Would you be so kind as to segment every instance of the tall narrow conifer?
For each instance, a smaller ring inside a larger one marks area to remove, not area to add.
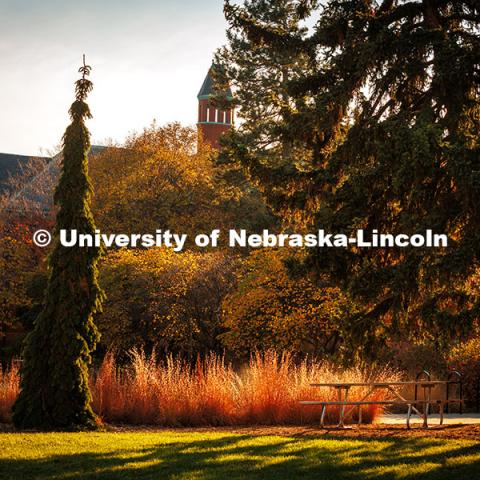
[[[14,424],[20,428],[66,429],[94,428],[95,416],[91,408],[91,398],[88,382],[88,367],[99,336],[92,317],[101,307],[102,292],[97,281],[97,263],[100,253],[98,248],[65,247],[60,244],[59,235],[61,230],[76,230],[80,233],[94,234],[95,226],[90,207],[90,200],[92,189],[88,175],[88,154],[90,146],[90,136],[84,121],[92,116],[85,100],[93,85],[87,78],[92,68],[84,64],[78,71],[83,75],[75,84],[76,98],[69,111],[71,123],[66,129],[63,139],[63,160],[61,176],[55,192],[55,203],[59,208],[56,220],[53,250],[49,259],[50,274],[43,311],[36,320],[34,330],[28,335],[24,353],[24,361],[21,371],[21,392],[14,407]]]

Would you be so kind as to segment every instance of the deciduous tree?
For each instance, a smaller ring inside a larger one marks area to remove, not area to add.
[[[223,319],[226,332],[221,337],[224,345],[238,356],[246,358],[253,352],[274,349],[278,351],[287,350],[298,353],[324,357],[340,358],[343,347],[343,331],[346,319],[354,308],[337,288],[319,288],[311,278],[292,278],[286,265],[292,261],[292,253],[284,249],[264,249],[251,253],[238,270],[238,286],[223,300]],[[299,258],[303,255],[297,252],[295,256]]]
[[[153,349],[180,354],[191,357],[200,353],[221,352],[222,348],[217,336],[225,330],[221,323],[221,305],[225,296],[234,286],[234,271],[238,261],[228,253],[220,251],[202,252],[189,251],[178,253],[166,248],[152,248],[141,250],[125,249],[110,253],[106,256],[101,269],[101,280],[107,294],[104,311],[97,324],[102,333],[102,347],[116,350],[123,360],[126,352],[135,347],[142,347],[149,351]]]

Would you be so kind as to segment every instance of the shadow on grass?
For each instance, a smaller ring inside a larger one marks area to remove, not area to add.
[[[111,437],[105,452],[93,451],[95,447],[85,447],[83,452],[45,456],[37,459],[26,459],[16,458],[0,460],[0,479],[18,480],[75,479],[176,479],[224,479],[228,480],[247,479],[319,479],[323,480],[379,478],[384,479],[456,480],[480,478],[480,446],[469,442],[452,442],[440,440],[411,439],[352,440],[332,436],[321,439],[306,439],[279,437],[258,437],[247,435],[225,435],[220,438],[182,440],[181,433],[173,438],[143,445],[140,436],[138,446],[125,448],[121,438]],[[30,445],[36,445],[33,438]]]

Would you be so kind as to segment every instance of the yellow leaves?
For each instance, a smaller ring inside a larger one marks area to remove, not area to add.
[[[145,250],[122,250],[110,253],[104,260],[101,270],[101,283],[107,294],[107,299],[103,314],[98,321],[104,341],[108,347],[114,346],[127,350],[133,346],[148,344],[183,352],[193,353],[215,344],[220,321],[220,303],[233,282],[234,260],[221,252],[198,253],[189,251],[178,253],[166,248],[153,248]],[[118,323],[122,324],[121,329],[110,327]]]
[[[128,140],[124,148],[116,148],[108,149],[93,158],[90,167],[95,193],[93,205],[97,225],[104,230],[126,233],[149,232],[159,228],[182,231],[182,233],[193,234],[201,230],[209,230],[219,227],[225,213],[217,207],[222,203],[224,188],[218,180],[218,174],[211,150],[207,147],[201,147],[196,151],[197,130],[175,123],[159,128],[154,124],[140,134],[134,134]]]
[[[283,263],[293,253],[283,249],[266,249],[253,252],[245,261],[243,267],[238,273],[239,284],[237,290],[228,296],[224,302],[223,313],[225,326],[229,331],[221,336],[226,346],[238,353],[271,348],[301,350],[305,352],[317,353],[327,341],[332,332],[336,330],[338,321],[347,305],[346,301],[335,288],[320,288],[307,278],[291,279]],[[298,260],[302,253],[295,253]]]

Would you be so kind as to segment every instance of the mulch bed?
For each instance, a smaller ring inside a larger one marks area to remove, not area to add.
[[[185,427],[171,428],[148,426],[120,425],[106,424],[105,429],[110,432],[200,432],[232,433],[244,435],[265,436],[272,435],[294,437],[315,437],[319,438],[329,436],[364,439],[401,438],[410,438],[429,437],[455,439],[467,439],[480,441],[480,425],[432,425],[427,430],[416,424],[408,431],[404,425],[390,425],[384,424],[362,425],[361,427],[353,426],[351,428],[341,429],[333,427],[321,428],[314,426],[257,426],[235,427],[203,427],[189,428]],[[0,424],[0,432],[15,432],[14,427],[10,424]]]
[[[369,439],[378,439],[392,437],[408,438],[429,437],[456,439],[468,439],[480,441],[480,425],[432,425],[427,430],[416,424],[409,430],[403,425],[375,424],[373,425],[363,425],[359,428],[355,426],[343,429],[333,427],[321,428],[314,426],[262,426],[230,427],[162,428],[151,426],[113,425],[108,425],[107,430],[116,432],[155,431],[164,432],[168,431],[177,432],[206,432],[231,433],[260,436],[273,435],[295,437],[319,437],[330,436]]]

